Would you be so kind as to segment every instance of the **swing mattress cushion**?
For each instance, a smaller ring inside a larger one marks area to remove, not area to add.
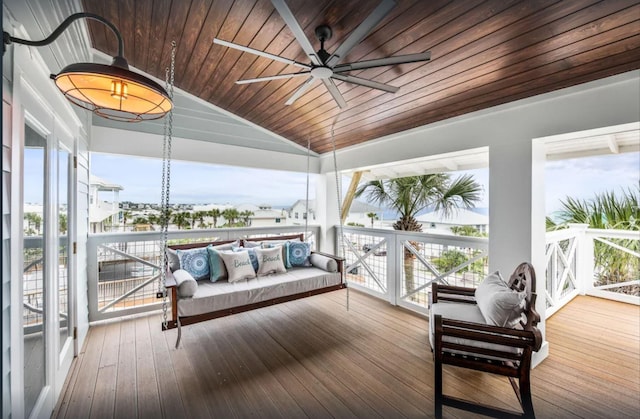
[[[317,267],[293,267],[284,272],[263,276],[253,279],[243,280],[231,283],[224,280],[213,283],[207,280],[198,281],[197,289],[192,298],[181,298],[178,307],[178,315],[181,317],[198,315],[260,302],[276,298],[284,297],[341,284],[341,274],[337,272],[330,272]]]

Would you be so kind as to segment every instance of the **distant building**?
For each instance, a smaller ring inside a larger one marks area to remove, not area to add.
[[[371,219],[366,215],[369,213],[376,213],[378,218],[382,219],[382,209],[379,208],[360,201],[353,201],[346,219],[345,224],[351,223],[360,224],[370,228],[371,224]],[[304,224],[306,215],[306,200],[297,200],[288,211],[290,220],[290,224],[297,225]],[[309,223],[312,223],[316,221],[316,200],[309,200]]]
[[[244,204],[236,206],[236,209],[241,213],[248,210],[254,214],[250,218],[249,225],[254,227],[287,225],[287,211],[280,209],[274,209],[268,204],[255,205],[251,204]]]
[[[377,228],[381,227],[381,223],[383,210],[382,209],[360,201],[354,200],[351,205],[348,216],[345,221],[345,224],[353,223],[363,225],[366,227],[371,227],[371,218],[366,215],[370,213],[375,213],[378,220],[374,219],[373,227]]]
[[[94,175],[90,175],[89,192],[89,212],[90,232],[95,233],[103,232],[108,229],[104,228],[108,225],[112,226],[119,223],[120,215],[119,192],[124,189],[121,185],[110,183]],[[106,191],[111,194],[110,200],[103,200],[102,197]]]
[[[296,225],[300,225],[304,224],[307,216],[307,200],[298,200],[292,205],[288,211],[289,218],[290,220],[290,224]],[[316,220],[316,200],[309,200],[309,206],[308,215],[309,219],[308,222],[313,224]]]
[[[489,219],[487,215],[480,214],[466,209],[458,209],[453,211],[449,217],[446,217],[440,212],[433,211],[416,217],[417,221],[423,225],[423,232],[433,232],[447,234],[453,234],[450,227],[459,226],[470,226],[475,228],[481,233],[488,233],[489,223]]]

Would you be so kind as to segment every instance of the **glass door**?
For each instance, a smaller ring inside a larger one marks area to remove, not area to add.
[[[24,348],[24,417],[29,417],[46,384],[46,351],[45,333],[46,315],[45,278],[49,274],[45,241],[45,234],[47,227],[45,186],[47,169],[46,150],[46,138],[27,125],[25,130],[24,163],[24,184],[23,203],[24,223],[23,306],[22,313]]]
[[[74,238],[73,221],[73,213],[70,208],[74,201],[72,196],[73,166],[71,153],[60,141],[57,148],[53,154],[57,154],[57,162],[54,179],[57,179],[56,220],[57,248],[56,293],[55,303],[57,307],[55,311],[56,338],[58,342],[58,362],[56,374],[56,394],[58,394],[62,387],[74,355],[73,332],[75,326],[73,312],[73,298],[74,274],[73,263],[74,257],[73,244]]]

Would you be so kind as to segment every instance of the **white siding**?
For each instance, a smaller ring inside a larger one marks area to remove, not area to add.
[[[11,407],[11,343],[11,317],[10,313],[11,305],[11,243],[10,239],[11,211],[11,104],[3,100],[2,141],[2,386],[3,390],[2,399],[2,419],[10,417]]]
[[[76,172],[77,180],[76,202],[77,220],[77,253],[76,258],[77,276],[76,299],[77,303],[78,339],[76,343],[78,350],[81,348],[89,328],[88,319],[88,292],[87,288],[89,279],[87,275],[87,243],[89,223],[89,155],[87,143],[84,139],[80,139],[77,145],[77,168]]]

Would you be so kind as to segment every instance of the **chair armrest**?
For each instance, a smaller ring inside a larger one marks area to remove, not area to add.
[[[442,348],[467,353],[472,356],[516,360],[521,360],[528,350],[535,351],[539,350],[542,342],[542,337],[538,329],[534,327],[529,330],[522,330],[444,318],[440,315],[434,315],[434,334],[436,350],[442,352]],[[443,337],[451,337],[450,341],[445,341]],[[509,349],[509,348],[521,349],[519,351]]]
[[[462,287],[446,285],[443,285],[433,281],[432,286],[432,303],[436,303],[440,301],[446,301],[476,304],[475,295],[475,288]]]

